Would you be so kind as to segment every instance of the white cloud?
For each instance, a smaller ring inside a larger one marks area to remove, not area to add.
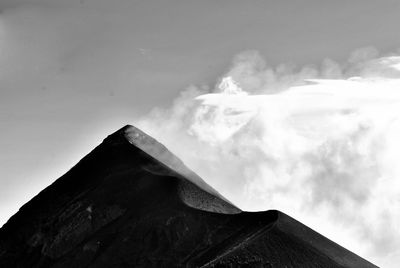
[[[365,49],[354,53],[347,65],[341,66],[331,60],[325,60],[320,68],[306,67],[298,69],[284,65],[275,68],[269,67],[257,52],[245,52],[235,57],[233,66],[210,94],[208,89],[192,86],[181,94],[172,107],[166,110],[156,109],[137,123],[141,128],[162,142],[181,158],[197,173],[229,199],[243,209],[250,210],[279,209],[303,222],[336,242],[378,264],[384,263],[385,258],[398,255],[400,236],[400,190],[398,178],[400,171],[397,164],[399,158],[400,114],[400,57],[394,56],[378,57],[374,49]]]

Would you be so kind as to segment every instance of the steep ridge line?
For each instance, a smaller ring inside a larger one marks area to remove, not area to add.
[[[133,145],[153,159],[158,170],[163,165],[168,171],[163,175],[170,175],[172,170],[174,175],[181,179],[182,182],[179,186],[179,193],[182,199],[186,204],[195,208],[207,211],[228,214],[234,214],[239,213],[242,211],[205,182],[202,178],[192,171],[177,157],[172,153],[162,144],[136,127],[129,125],[127,125],[112,135],[123,135],[129,143]],[[154,171],[154,167],[148,166],[148,171]]]
[[[230,204],[200,187],[171,167],[181,164],[168,165],[160,161],[157,154],[151,155],[128,140],[126,134],[127,126],[112,134],[64,175],[26,204],[0,230],[0,267],[34,267],[39,268],[56,267],[61,268],[78,267],[243,267],[335,267],[339,268],[348,267],[372,268],[377,267],[283,213],[276,211],[228,213],[230,209],[236,210]],[[149,140],[149,148],[153,144],[158,150],[166,148]],[[169,152],[163,156],[172,157]]]

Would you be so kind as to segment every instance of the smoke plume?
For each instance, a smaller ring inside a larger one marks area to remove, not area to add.
[[[345,64],[339,64],[327,58],[318,66],[307,66],[300,68],[287,64],[269,66],[260,54],[253,51],[241,53],[234,58],[232,66],[211,90],[208,86],[191,86],[182,92],[169,109],[157,108],[137,123],[139,127],[166,145],[192,169],[236,205],[245,210],[257,210],[278,209],[292,216],[331,239],[360,255],[382,266],[400,261],[400,185],[399,180],[400,138],[400,56],[392,55],[380,56],[376,49],[366,48],[355,52]]]

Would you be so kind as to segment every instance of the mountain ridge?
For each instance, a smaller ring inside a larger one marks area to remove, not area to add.
[[[184,163],[171,159],[171,153],[162,145],[155,152],[166,149],[164,163],[150,155],[145,143],[131,137],[139,132],[134,127],[126,126],[108,137],[98,146],[61,177],[26,204],[0,229],[0,267],[244,267],[371,267],[375,266],[312,230],[284,213],[274,210],[259,212],[242,212],[231,204],[205,190],[172,168]],[[152,144],[155,140],[147,135],[146,139]]]
[[[173,170],[183,177],[189,180],[205,191],[213,195],[214,195],[233,206],[235,208],[231,208],[230,212],[226,211],[224,213],[238,213],[242,211],[231,203],[231,202],[224,197],[217,191],[205,182],[202,178],[192,171],[177,157],[171,152],[162,144],[152,137],[148,135],[139,129],[131,125],[126,125],[115,133],[113,134],[117,134],[121,133],[129,142],[157,160],[169,168]]]

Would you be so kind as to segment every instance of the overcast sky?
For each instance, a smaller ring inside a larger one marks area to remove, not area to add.
[[[340,63],[346,60],[352,51],[361,47],[373,46],[383,53],[396,51],[400,46],[398,27],[400,23],[400,2],[396,0],[390,1],[362,0],[336,1],[306,0],[299,1],[211,0],[194,1],[188,0],[141,1],[123,0],[0,0],[0,226],[23,204],[64,173],[113,131],[146,115],[154,107],[168,107],[181,91],[191,84],[205,84],[213,86],[230,65],[234,56],[245,50],[258,50],[271,66],[289,62],[297,65],[316,64],[328,57]]]

